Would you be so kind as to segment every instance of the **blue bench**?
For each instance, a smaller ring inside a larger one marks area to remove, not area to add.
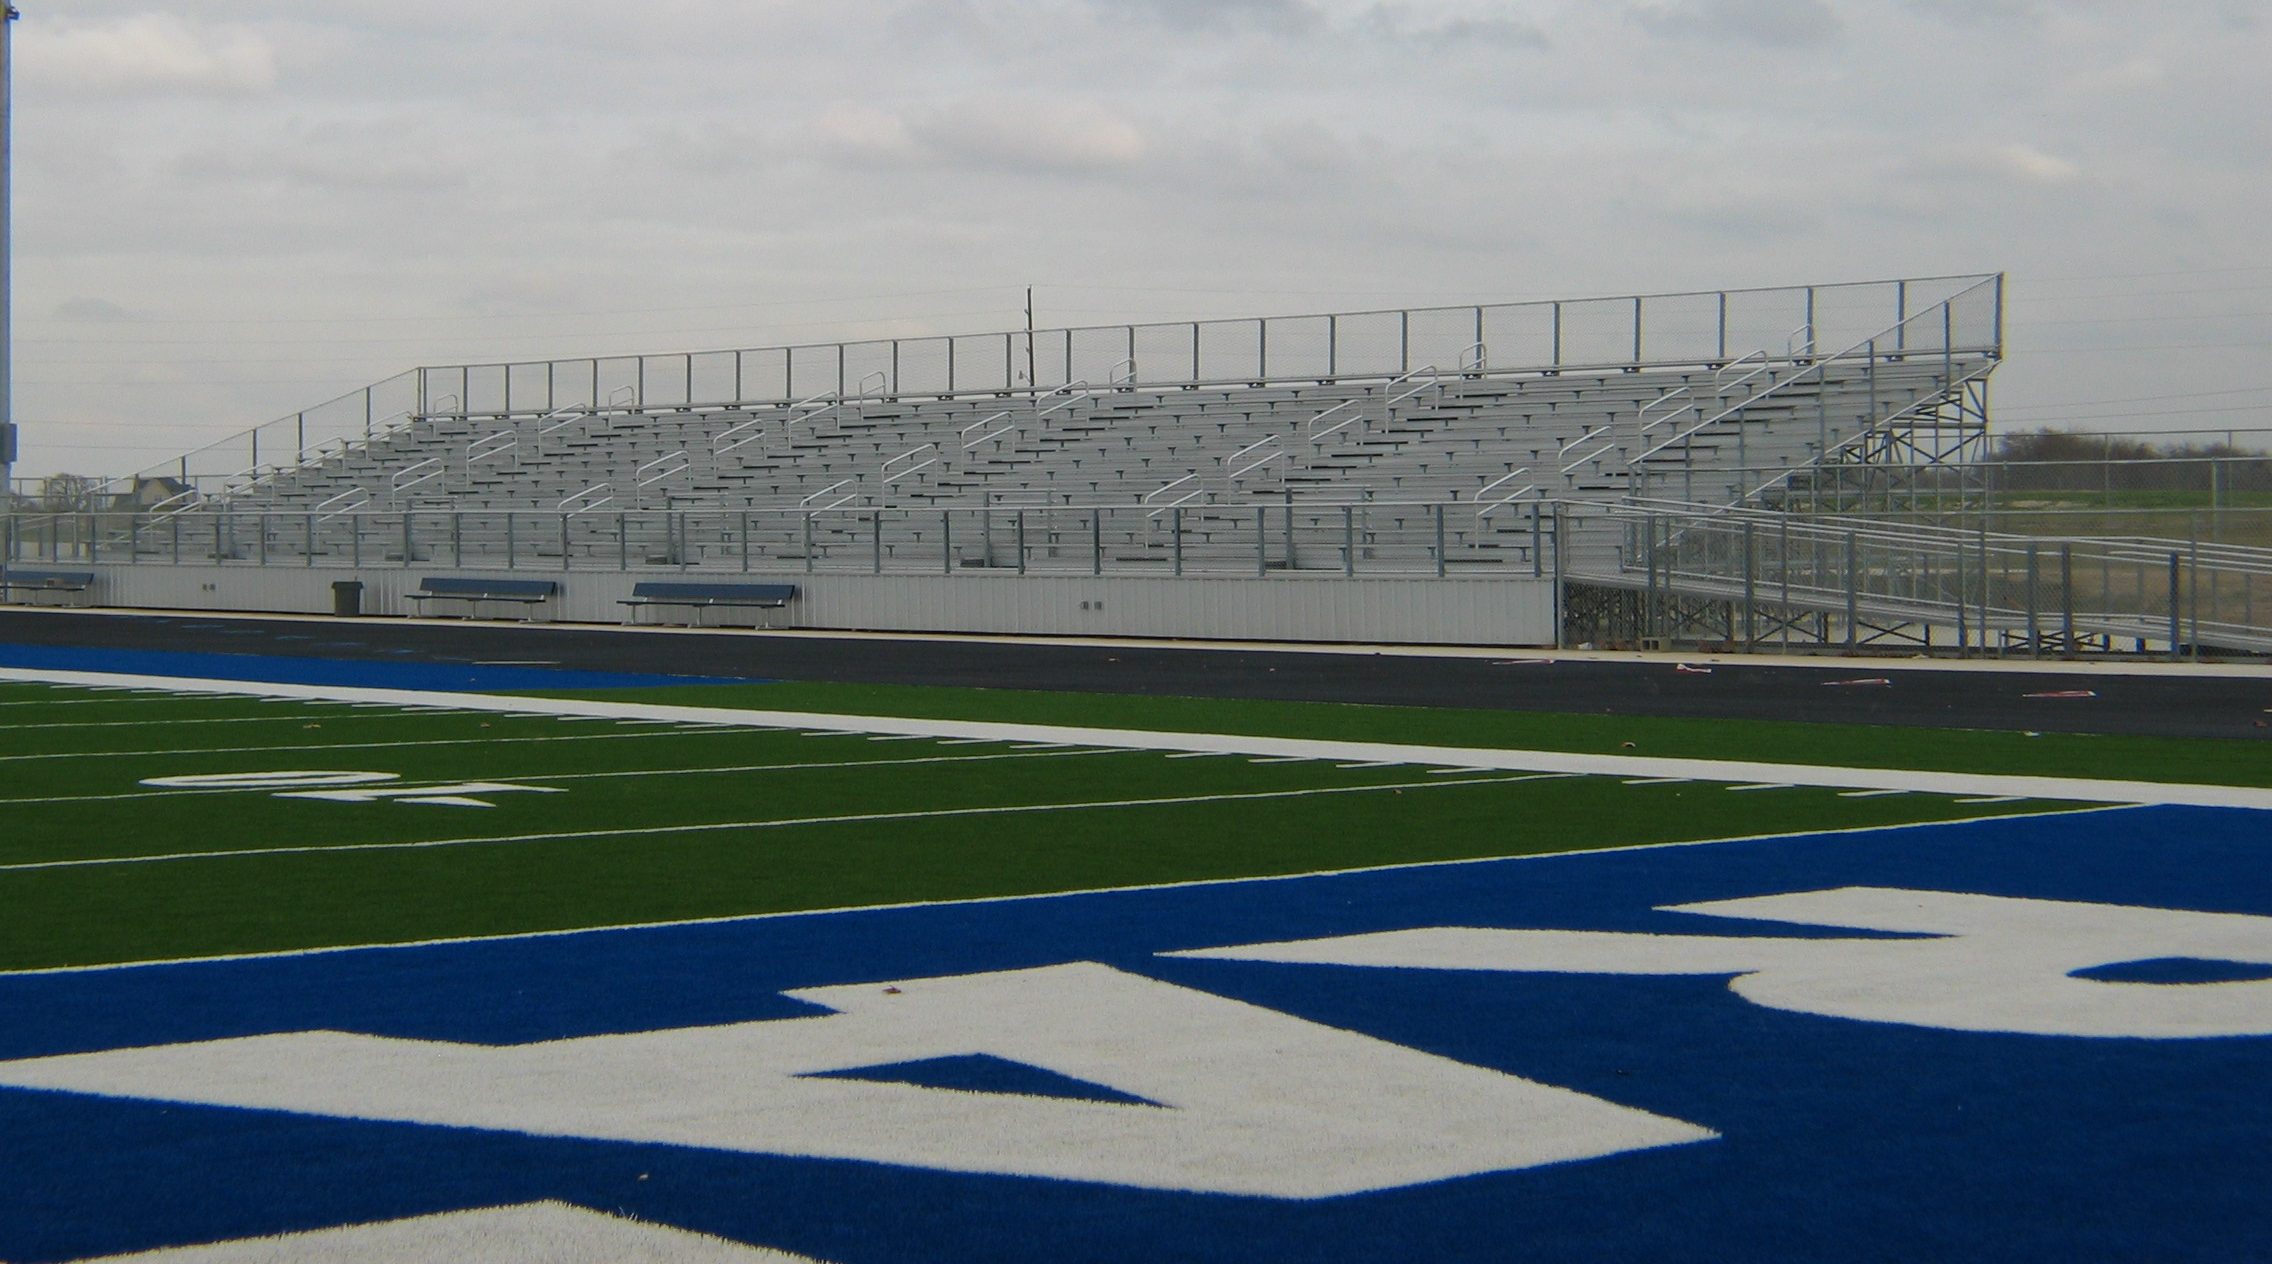
[[[688,606],[694,611],[694,626],[700,626],[703,610],[718,608],[780,609],[796,598],[799,593],[795,585],[774,583],[737,583],[648,581],[635,584],[632,597],[619,602],[631,608],[632,622],[637,623],[639,609],[658,606]]]
[[[559,583],[549,580],[525,580],[484,577],[427,577],[422,579],[420,588],[406,595],[424,611],[424,602],[435,600],[467,602],[466,618],[478,614],[481,602],[520,604],[528,613],[523,617],[532,618],[537,606],[552,599],[558,593]]]
[[[93,572],[66,571],[8,567],[0,569],[0,602],[15,602],[20,600],[28,604],[36,604],[40,594],[59,594],[66,598],[83,597],[91,604],[91,593],[97,577]]]

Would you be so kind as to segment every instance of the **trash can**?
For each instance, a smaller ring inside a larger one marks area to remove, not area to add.
[[[364,584],[358,581],[336,581],[332,585],[334,599],[333,612],[335,616],[359,616],[361,612],[361,600]]]

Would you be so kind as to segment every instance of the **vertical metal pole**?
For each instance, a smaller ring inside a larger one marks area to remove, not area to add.
[[[1015,515],[1016,541],[1018,558],[1017,565],[1017,574],[1024,575],[1027,569],[1027,552],[1025,511],[1019,508]]]
[[[882,511],[880,507],[872,511],[872,573],[881,575],[883,568],[883,544]]]
[[[1645,638],[1654,634],[1658,579],[1657,568],[1657,534],[1655,514],[1651,511],[1643,514],[1643,550],[1646,584],[1641,620],[1640,635]]]
[[[2181,602],[2182,555],[2173,550],[2168,557],[2168,627],[2171,661],[2177,661],[2182,658],[2181,617]]]
[[[1295,568],[1294,515],[1293,491],[1289,487],[1285,494],[1285,514],[1282,529],[1283,566],[1290,572]]]
[[[1327,378],[1334,378],[1338,377],[1337,358],[1337,316],[1329,315],[1327,319]]]
[[[2200,654],[2200,588],[2198,515],[2193,515],[2193,533],[2189,546],[2187,573],[2187,596],[2189,621],[2191,632],[2188,643],[2191,647],[2191,657],[2198,661]]]
[[[1399,313],[1400,323],[1400,373],[1409,373],[1411,369],[1410,344],[1410,311],[1406,310]]]
[[[1343,572],[1345,578],[1353,578],[1355,573],[1355,540],[1354,507],[1349,505],[1343,505]]]
[[[1633,320],[1632,363],[1637,365],[1643,362],[1643,299],[1637,295],[1633,301]]]
[[[1907,294],[1907,280],[1896,281],[1896,296],[1897,320],[1895,328],[1897,352],[1906,350]]]
[[[1102,548],[1102,506],[1092,508],[1091,518],[1092,536],[1092,575],[1101,575],[1103,555]]]
[[[1179,577],[1184,574],[1183,555],[1182,508],[1179,506],[1171,509],[1171,536],[1172,574]]]
[[[1561,366],[1563,358],[1563,336],[1562,303],[1558,300],[1552,304],[1552,332],[1551,365],[1557,369]]]
[[[1756,555],[1755,522],[1748,519],[1743,522],[1742,543],[1744,555],[1742,565],[1743,589],[1743,640],[1746,653],[1756,646],[1756,584],[1755,561]]]
[[[563,510],[559,515],[559,540],[561,560],[561,570],[566,571],[572,569],[570,546],[570,514]]]
[[[1531,546],[1533,578],[1543,578],[1543,538],[1542,519],[1540,503],[1534,500],[1529,507],[1531,526]]]
[[[1858,544],[1856,532],[1849,530],[1845,536],[1846,624],[1845,646],[1850,651],[1856,648],[1858,641],[1858,586],[1859,578],[1857,562]]]
[[[317,532],[316,519],[314,513],[309,513],[304,516],[304,564],[311,569],[315,564],[315,556],[317,544]],[[140,517],[138,512],[133,519],[132,535],[130,537],[130,557],[139,555],[138,540]]]
[[[451,523],[452,567],[463,567],[463,512],[452,512]]]
[[[1435,573],[1437,578],[1444,578],[1447,573],[1445,511],[1443,503],[1439,502],[1434,507],[1435,559]]]
[[[516,515],[511,511],[507,511],[505,517],[507,554],[506,559],[507,569],[517,569]]]
[[[2040,659],[2042,655],[2039,616],[2039,559],[2037,542],[2030,541],[2026,549],[2026,633],[2030,648],[2030,657]]]
[[[1565,643],[1565,581],[1564,558],[1565,523],[1563,505],[1557,501],[1553,514],[1554,578],[1552,588],[1554,639],[1555,649],[1563,648]]]
[[[1955,578],[1956,584],[1957,643],[1958,657],[1966,657],[1970,595],[1967,580],[1968,551],[1960,544],[1955,548],[1956,568]]]
[[[802,521],[804,569],[808,573],[815,571],[813,518],[809,511],[803,515]]]
[[[2061,543],[2060,584],[2062,608],[2062,625],[2063,657],[2072,658],[2075,652],[2073,574],[2072,544]]]
[[[737,533],[740,571],[747,574],[751,568],[751,549],[749,515],[745,507],[737,512]]]
[[[952,510],[942,509],[940,532],[942,560],[942,574],[949,575],[953,574]]]
[[[1999,272],[1996,276],[1994,287],[1993,340],[1994,348],[2001,354],[2004,338],[2005,292],[2006,273]]]
[[[1792,626],[1795,616],[1791,606],[1790,586],[1791,553],[1789,543],[1790,515],[1786,513],[1778,515],[1779,534],[1777,564],[1780,599],[1780,636],[1782,648],[1788,653]]]
[[[617,515],[618,521],[619,571],[627,572],[629,568],[628,527],[628,513],[620,510]]]
[[[1728,295],[1724,290],[1717,294],[1717,322],[1716,359],[1724,362],[1727,358],[1727,331]]]
[[[1267,574],[1267,520],[1268,506],[1258,505],[1255,523],[1256,561],[1256,575],[1259,579]]]

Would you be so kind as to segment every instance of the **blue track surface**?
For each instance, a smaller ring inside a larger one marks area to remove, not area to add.
[[[1105,1261],[2250,1259],[2272,1244],[2272,1038],[2112,1039],[1954,1031],[1764,1008],[1730,992],[1726,976],[1473,973],[1308,966],[1162,957],[1180,949],[1441,925],[1810,938],[1854,934],[1654,911],[1667,904],[1865,886],[2272,916],[2266,819],[2236,810],[2136,810],[1272,881],[0,979],[0,1060],[265,1033],[326,1029],[494,1045],[817,1014],[782,989],[963,974],[1089,961],[1702,1125],[1714,1140],[1312,1201],[1196,1193],[221,1108],[0,1089],[10,1179],[0,1182],[0,1259],[44,1261],[552,1198],[838,1261]],[[977,1055],[859,1073],[944,1089],[1116,1099],[1050,1072]],[[2139,985],[2264,987],[2262,970],[2179,959],[2104,965]]]
[[[535,666],[413,661],[411,650],[398,650],[399,660],[91,648],[0,643],[0,667],[113,673],[247,682],[361,687],[453,692],[536,692],[715,684],[753,683],[746,679],[567,670]]]

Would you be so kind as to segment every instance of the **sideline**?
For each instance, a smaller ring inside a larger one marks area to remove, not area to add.
[[[2272,810],[2272,788],[1806,765],[1762,762],[1454,747],[774,711],[384,689],[352,686],[275,684],[0,667],[0,680],[55,684],[163,688],[185,693],[257,693],[282,698],[513,713],[994,740],[1346,761],[1373,760],[1485,770],[1635,777],[1669,776],[1730,783],[1770,783],[1850,789],[1908,790],[1935,794],[1997,796],[2105,804],[2208,806]]]

